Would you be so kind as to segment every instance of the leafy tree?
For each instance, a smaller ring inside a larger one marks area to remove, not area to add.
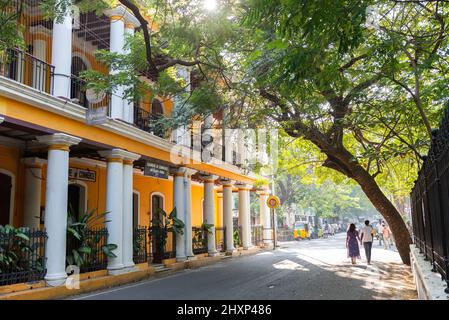
[[[408,77],[406,68],[401,67],[402,58],[394,52],[403,43],[393,36],[402,26],[400,19],[396,19],[396,13],[402,10],[413,12],[415,25],[408,25],[416,39],[423,32],[430,36],[436,29],[440,35],[420,42],[414,58],[425,56],[421,65],[412,66],[412,70],[422,79],[430,72],[435,79],[438,69],[429,67],[435,58],[441,48],[445,48],[445,28],[447,16],[444,2],[396,2],[392,10],[387,1],[268,1],[254,0],[247,1],[244,16],[245,26],[252,29],[254,50],[253,54],[244,58],[253,87],[263,100],[253,97],[263,107],[254,107],[250,112],[272,118],[292,137],[300,137],[310,142],[325,156],[323,166],[332,169],[357,182],[378,211],[382,214],[393,230],[402,260],[409,264],[409,249],[410,239],[400,214],[379,184],[379,176],[399,161],[412,161],[411,169],[418,165],[428,137],[424,136],[420,127],[436,120],[442,105],[437,94],[432,94],[430,88],[432,81],[419,81],[414,87],[429,85],[428,90],[415,91],[412,101],[404,93],[403,87],[391,78],[396,70],[402,76],[401,81]],[[380,26],[389,26],[380,31],[367,23],[368,12],[374,7]],[[416,99],[417,95],[423,96],[424,92],[431,108],[427,108]],[[426,23],[435,27],[426,29]],[[420,117],[415,116],[418,107]]]
[[[399,211],[394,204],[404,198],[415,177],[411,172],[416,172],[427,149],[431,127],[436,125],[447,96],[447,3],[442,0],[427,1],[355,0],[233,0],[221,1],[219,10],[212,12],[203,11],[199,1],[128,0],[97,2],[83,0],[77,3],[89,9],[121,3],[131,10],[144,27],[127,41],[132,53],[126,56],[103,52],[97,52],[99,60],[110,66],[118,66],[124,71],[114,76],[90,72],[83,74],[93,89],[111,91],[119,84],[135,88],[126,92],[130,100],[149,91],[177,100],[174,117],[164,120],[167,126],[175,127],[182,123],[189,123],[193,117],[213,113],[226,107],[230,110],[230,127],[248,126],[257,128],[262,124],[279,128],[288,136],[301,139],[311,153],[311,161],[323,167],[308,168],[312,173],[325,172],[325,168],[335,170],[334,179],[351,179],[358,184],[376,209],[382,214],[393,230],[402,260],[408,264],[410,238]],[[176,73],[178,67],[191,68],[192,90],[186,90],[185,80]],[[149,85],[139,80],[130,69],[154,81]],[[46,0],[54,5],[69,0]]]
[[[6,48],[19,47],[23,47],[24,43],[23,39],[18,36],[18,31],[22,30],[18,29],[17,20],[23,10],[24,5],[23,1],[3,0],[0,0],[0,52]]]

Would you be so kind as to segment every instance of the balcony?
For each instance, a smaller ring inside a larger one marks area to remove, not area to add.
[[[240,168],[242,167],[242,164],[238,164],[240,157],[239,153],[232,149],[232,159],[229,161],[226,160],[226,146],[220,143],[214,142],[212,137],[207,134],[204,134],[204,130],[200,135],[192,132],[191,134],[189,147],[193,150],[200,152],[201,154],[202,161],[209,162],[211,158],[215,158],[220,160],[224,162],[227,162]],[[208,146],[213,142],[213,147]],[[204,151],[208,151],[204,153]]]
[[[165,138],[165,129],[156,121],[162,117],[162,115],[152,113],[143,108],[140,107],[136,104],[134,108],[134,125],[140,129],[144,131],[149,132],[161,138]]]
[[[16,81],[40,91],[53,95],[54,79],[54,66],[41,60],[26,52],[16,49],[8,49],[0,53],[0,75]],[[142,103],[135,103],[133,124],[143,131],[149,132],[161,138],[167,138],[167,131],[157,120],[164,116],[162,112],[154,109],[154,106]],[[107,94],[97,99],[89,99],[86,88],[86,82],[78,76],[72,74],[70,78],[70,101],[84,108],[92,108],[107,107],[110,113],[111,94]],[[225,146],[216,143],[212,152],[212,156],[225,162]],[[190,140],[190,148],[200,152],[204,151],[208,145],[208,141],[203,141],[198,146],[194,144],[193,135]],[[237,165],[238,154],[233,150],[232,164]],[[209,161],[210,159],[203,158],[203,161]]]
[[[71,74],[71,102],[75,103],[85,108],[109,107],[110,101],[110,94],[105,94],[104,97],[100,97],[94,100],[94,99],[88,97],[86,87],[87,83],[81,78]]]
[[[0,75],[34,88],[38,90],[49,94],[53,94],[54,78],[54,67],[46,62],[41,60],[26,52],[16,49],[7,49],[0,53]]]

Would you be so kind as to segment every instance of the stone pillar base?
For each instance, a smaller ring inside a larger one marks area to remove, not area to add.
[[[187,257],[176,257],[176,261],[179,262],[183,262],[187,260]]]
[[[191,260],[196,260],[199,258],[195,256],[188,256],[187,259],[188,260],[193,261]]]
[[[208,252],[208,256],[211,257],[217,256],[219,253],[216,251],[212,251],[214,252]]]
[[[52,287],[64,286],[67,278],[67,274],[65,272],[64,274],[60,274],[47,276],[44,278],[47,284]]]
[[[108,266],[107,268],[108,274],[112,275],[116,275],[121,274],[127,272],[124,270],[126,270],[125,266],[122,264],[118,265],[115,265],[110,267]]]
[[[140,270],[134,265],[130,266],[125,266],[124,270],[127,272],[134,272]]]

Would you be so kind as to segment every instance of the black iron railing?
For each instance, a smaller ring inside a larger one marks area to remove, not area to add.
[[[414,186],[411,193],[411,201],[413,232],[413,238],[416,245],[420,251],[431,264],[433,271],[438,271],[441,275],[443,280],[447,282],[448,286],[446,290],[449,294],[449,266],[448,262],[449,252],[449,153],[449,109],[446,109],[443,119],[440,125],[440,129],[432,131],[432,140],[430,149],[428,155],[425,159]]]
[[[87,82],[81,78],[71,74],[71,101],[85,108],[90,108],[109,107],[110,103],[110,94],[105,94],[102,98],[101,95],[98,99],[89,101],[86,93],[87,91]]]
[[[147,132],[150,132],[159,137],[164,138],[165,136],[165,130],[162,124],[158,120],[163,116],[153,114],[145,109],[142,108],[135,104],[134,111],[134,124],[140,129]]]
[[[154,263],[161,263],[165,259],[170,259],[176,257],[176,235],[172,228],[167,228],[166,231],[163,227],[155,226],[151,226],[149,229],[150,253],[151,261]]]
[[[261,225],[255,225],[251,226],[251,243],[256,246],[260,246],[263,245],[263,226]]]
[[[192,131],[190,139],[190,148],[201,153],[201,160],[204,162],[210,162],[212,157],[226,162],[226,145],[221,144],[210,140],[210,135],[205,135],[203,130],[201,135]],[[232,150],[232,159],[229,159],[228,163],[241,167],[243,165],[239,162],[240,160],[240,155],[234,150]],[[229,148],[235,147],[229,143]],[[210,146],[211,142],[214,145]]]
[[[215,235],[216,247],[217,251],[221,252],[225,252],[226,250],[226,227],[216,227],[215,230]]]
[[[107,268],[108,258],[105,254],[103,250],[103,246],[107,245],[108,234],[108,230],[104,227],[92,227],[86,231],[82,246],[90,247],[92,252],[83,254],[83,259],[84,263],[81,265],[80,270],[81,273],[103,270]],[[71,248],[67,248],[67,250],[71,250]]]
[[[200,254],[207,253],[208,251],[207,231],[203,228],[199,227],[192,227],[192,249],[194,254]]]
[[[0,53],[0,75],[13,80],[47,93],[53,94],[54,76],[54,66],[51,65],[39,59],[28,53],[18,49],[6,49]]]
[[[46,272],[45,259],[45,244],[47,237],[45,230],[24,228],[14,229],[14,231],[6,226],[0,226],[0,286],[18,283],[38,281],[44,278]]]
[[[134,228],[133,233],[133,260],[135,264],[144,263],[148,261],[147,246],[147,235],[148,229],[144,226],[138,226]]]

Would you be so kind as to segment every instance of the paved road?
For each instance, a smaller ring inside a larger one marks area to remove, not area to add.
[[[148,280],[133,284],[75,297],[74,299],[164,299],[177,300],[196,299],[200,300],[215,299],[260,299],[264,300],[281,299],[415,299],[416,295],[413,288],[409,269],[401,264],[398,253],[393,250],[385,250],[375,244],[373,251],[373,265],[367,266],[363,258],[357,266],[352,266],[346,256],[343,233],[330,238],[307,241],[282,243],[279,250],[262,252],[255,255],[223,260],[215,264],[192,270],[184,270],[166,277]]]

